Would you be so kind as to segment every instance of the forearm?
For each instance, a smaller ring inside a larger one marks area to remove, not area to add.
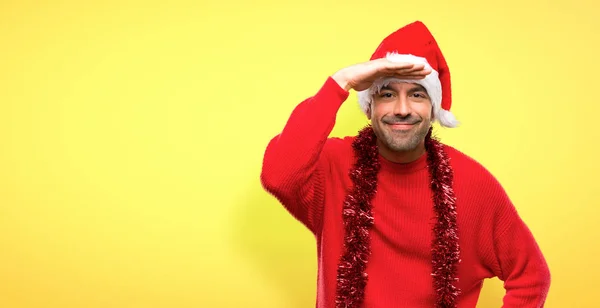
[[[281,133],[274,137],[266,152],[276,158],[285,157],[287,160],[293,157],[299,159],[298,164],[303,165],[311,164],[317,157],[325,143],[335,124],[337,113],[342,104],[347,98],[349,93],[338,85],[332,78],[328,78],[316,94],[300,103],[292,112]],[[287,162],[287,165],[294,162]]]
[[[514,308],[543,307],[549,290],[551,278],[549,268],[543,254],[529,229],[520,218],[515,217],[513,222],[510,226],[498,239],[498,252],[502,274],[500,278],[504,281],[506,293],[503,299],[503,308]]]
[[[322,152],[328,137],[334,127],[338,110],[349,95],[348,91],[340,87],[332,78],[328,78],[319,91],[313,96],[303,101],[294,109],[281,133],[270,140],[264,155],[261,179],[264,188],[277,197],[295,216],[313,229],[315,222],[310,219],[317,215],[319,210],[315,205],[324,198],[323,186],[324,172],[319,166],[323,161]]]

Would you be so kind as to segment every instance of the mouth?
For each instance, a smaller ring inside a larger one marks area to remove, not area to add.
[[[409,130],[413,128],[413,127],[417,125],[417,123],[389,123],[388,126],[390,126],[391,129],[396,130]]]

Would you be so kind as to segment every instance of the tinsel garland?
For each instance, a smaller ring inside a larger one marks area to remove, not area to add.
[[[377,191],[377,176],[380,169],[376,136],[370,125],[360,131],[353,144],[353,148],[356,155],[356,161],[350,173],[350,177],[354,185],[345,200],[343,208],[343,220],[345,229],[344,244],[344,253],[339,262],[337,274],[336,308],[359,308],[363,305],[365,288],[368,280],[366,269],[370,253],[370,229],[374,224],[374,220],[371,210],[371,202]],[[458,242],[457,217],[454,193],[452,187],[453,173],[447,156],[441,143],[432,137],[431,127],[425,139],[428,167],[430,175],[430,186],[433,192],[433,204],[436,216],[436,223],[433,229],[434,237],[432,244],[432,267],[433,287],[436,293],[436,307],[443,308],[456,308],[456,298],[461,292],[454,284],[457,280],[456,275],[457,265],[460,261],[460,252]]]
[[[460,290],[454,284],[459,280],[456,276],[457,266],[460,261],[460,252],[458,240],[456,200],[452,186],[453,178],[453,172],[442,144],[435,139],[431,137],[431,128],[426,138],[426,143],[428,167],[430,175],[430,184],[433,194],[434,209],[436,214],[436,223],[434,226],[434,237],[432,245],[432,273],[434,284],[434,288],[437,294],[436,303],[436,307],[444,308],[449,307],[456,307],[456,298],[460,294]]]
[[[336,308],[357,308],[361,306],[364,298],[364,292],[367,281],[366,267],[370,253],[369,229],[373,226],[374,221],[371,211],[371,200],[376,195],[377,177],[380,166],[375,133],[368,127],[360,131],[353,144],[353,148],[356,154],[357,161],[350,173],[350,177],[354,184],[351,192],[346,198],[343,209],[343,219],[345,227],[344,245],[345,251],[338,266]]]

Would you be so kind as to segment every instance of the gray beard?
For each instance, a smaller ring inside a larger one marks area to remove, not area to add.
[[[374,130],[379,140],[386,146],[390,149],[397,152],[411,151],[417,148],[417,147],[422,140],[424,140],[429,130],[428,124],[421,126],[415,131],[411,133],[399,133],[391,132],[383,130]]]

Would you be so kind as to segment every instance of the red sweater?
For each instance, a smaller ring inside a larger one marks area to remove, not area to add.
[[[344,229],[341,212],[346,192],[352,185],[348,173],[354,162],[354,154],[351,145],[355,137],[337,138],[328,137],[335,124],[337,112],[349,94],[329,77],[316,95],[305,100],[295,108],[282,132],[272,139],[266,149],[261,177],[263,187],[277,198],[293,216],[306,226],[315,236],[318,250],[317,307],[335,308],[336,279],[338,262],[342,254]],[[459,239],[462,260],[458,268],[459,285],[462,294],[458,299],[458,307],[475,307],[485,278],[497,277],[505,282],[504,307],[526,308],[543,306],[549,289],[550,275],[546,262],[532,234],[520,217],[500,184],[484,167],[466,155],[445,144],[454,172],[454,187],[457,204]],[[367,268],[369,279],[365,292],[365,307],[434,307],[435,294],[433,289],[431,257],[432,225],[434,214],[425,155],[415,161],[405,164],[393,163],[380,156],[381,164],[377,193],[373,203],[374,226],[371,233],[371,255]]]

